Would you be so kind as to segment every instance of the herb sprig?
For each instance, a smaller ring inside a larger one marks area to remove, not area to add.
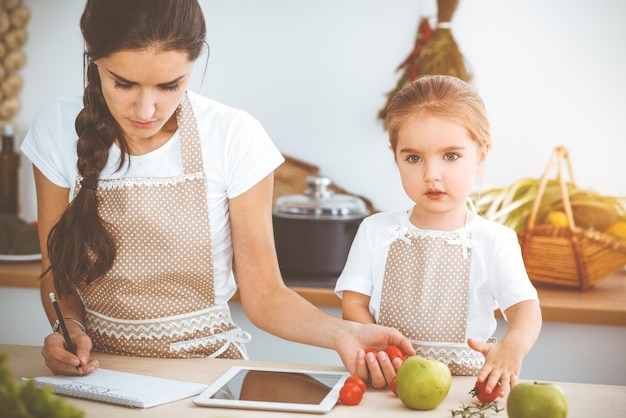
[[[492,411],[498,413],[504,410],[506,408],[499,408],[497,401],[491,401],[482,403],[474,402],[468,405],[462,403],[460,408],[456,409],[450,410],[452,417],[467,418],[485,418],[488,416],[487,413]]]

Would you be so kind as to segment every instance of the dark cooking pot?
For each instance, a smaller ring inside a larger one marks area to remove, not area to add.
[[[369,214],[363,200],[354,196],[334,193],[327,189],[331,182],[327,177],[314,177],[307,178],[309,189],[302,194],[279,197],[276,201],[273,213],[274,234],[278,259],[282,275],[286,278],[295,278],[339,276],[345,264],[349,250],[357,230],[363,218]]]

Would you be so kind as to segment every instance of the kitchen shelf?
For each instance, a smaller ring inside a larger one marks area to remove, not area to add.
[[[583,291],[549,287],[537,287],[544,321],[587,324],[626,326],[626,272],[621,270],[598,282],[594,287],[587,291]],[[40,263],[36,262],[0,262],[0,287],[39,288]],[[289,285],[292,289],[316,306],[323,307],[341,308],[340,300],[334,293],[331,286],[325,283],[325,287],[320,287],[313,283],[309,286],[304,286],[302,281],[297,282],[298,286]],[[233,299],[239,300],[237,293]]]

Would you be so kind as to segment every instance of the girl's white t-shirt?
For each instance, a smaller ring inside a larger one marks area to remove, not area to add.
[[[468,313],[466,336],[484,342],[494,334],[497,324],[493,310],[500,309],[504,316],[504,311],[515,304],[527,300],[538,300],[537,292],[528,277],[523,261],[517,236],[513,230],[502,225],[474,215],[465,227],[471,234],[472,239]],[[352,291],[370,296],[369,310],[374,319],[378,322],[384,275],[391,234],[389,228],[404,227],[413,230],[418,230],[409,220],[411,210],[377,213],[364,219],[358,230],[348,256],[346,264],[336,284],[335,292],[341,298],[344,291]]]
[[[232,272],[232,259],[233,253],[229,217],[228,200],[246,192],[277,168],[285,160],[260,123],[246,112],[225,105],[192,92],[188,92],[200,134],[202,158],[207,180],[207,189],[213,256],[216,304],[226,303],[236,292],[236,284]],[[77,177],[77,135],[74,125],[76,117],[83,107],[82,97],[61,97],[46,105],[38,111],[20,149],[47,179],[58,186],[70,189],[69,200],[73,198],[75,182]],[[102,178],[164,178],[183,174],[182,153],[179,135],[177,131],[169,141],[159,148],[146,154],[138,156],[126,156],[128,164],[118,171],[120,150],[115,144],[111,147],[108,161],[100,176]]]

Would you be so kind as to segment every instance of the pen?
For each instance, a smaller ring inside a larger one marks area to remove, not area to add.
[[[61,329],[68,349],[72,354],[76,354],[76,350],[74,345],[69,336],[64,319],[59,307],[54,293],[50,293],[49,296],[55,311]]]

